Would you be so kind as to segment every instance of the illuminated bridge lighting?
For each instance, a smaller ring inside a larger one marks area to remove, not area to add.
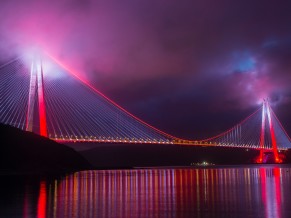
[[[133,115],[111,100],[86,81],[79,77],[77,73],[65,66],[50,55],[46,54],[41,57],[31,58],[29,65],[26,59],[18,58],[0,66],[0,122],[11,125],[23,130],[31,131],[62,143],[73,142],[114,143],[151,144],[171,144],[187,146],[212,146],[257,149],[261,151],[261,155],[267,151],[273,151],[276,161],[280,162],[279,151],[291,148],[291,143],[289,137],[266,99],[260,108],[244,120],[233,127],[217,136],[202,140],[191,140],[181,139],[166,133],[150,125]]]

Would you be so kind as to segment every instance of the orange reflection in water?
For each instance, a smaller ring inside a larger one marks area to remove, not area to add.
[[[54,189],[58,190],[54,200],[57,204],[55,205],[56,211],[51,213],[56,217],[128,217],[138,215],[145,217],[153,217],[157,210],[164,210],[167,214],[169,202],[173,202],[174,174],[173,170],[115,170],[113,171],[91,171],[81,172],[67,177]]]

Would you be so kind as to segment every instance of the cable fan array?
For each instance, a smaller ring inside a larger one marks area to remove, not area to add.
[[[23,130],[25,129],[26,120],[26,116],[28,97],[29,88],[30,76],[29,68],[27,68],[26,64],[19,58],[11,61],[4,65],[0,66],[0,122],[9,125],[16,127]]]
[[[201,144],[213,144],[217,146],[250,148],[269,150],[273,149],[273,144],[271,129],[271,124],[273,127],[275,137],[275,141],[277,149],[282,150],[291,148],[291,142],[289,137],[283,128],[281,124],[270,107],[266,108],[264,105],[240,123],[234,126],[234,127],[223,133],[214,137],[200,141],[198,142]],[[267,109],[271,110],[270,111],[270,118],[268,115]],[[264,117],[265,122],[262,121]]]
[[[44,91],[47,116],[47,130],[49,138],[60,141],[94,141],[138,143],[172,143],[173,137],[170,136],[152,127],[136,118],[110,100],[99,94],[89,86],[62,68],[55,66],[54,71],[44,73]]]
[[[291,141],[289,136],[286,132],[279,120],[276,116],[271,107],[270,109],[270,113],[272,121],[273,127],[275,133],[276,143],[278,149],[290,149],[291,147]]]
[[[91,87],[69,72],[52,61],[49,63],[55,65],[50,69],[43,68],[43,88],[45,101],[47,136],[52,139],[60,141],[95,141],[141,143],[164,143],[171,144],[175,137],[169,135],[151,126],[135,117]],[[31,130],[36,133],[39,133],[40,121],[39,116],[38,85],[31,89],[31,80],[33,72],[32,66],[36,67],[37,64],[29,66],[21,57],[0,66],[0,123],[7,124],[19,128],[23,130],[27,130],[27,124],[28,120],[27,115],[28,107],[32,106],[33,116],[30,120],[33,126]],[[29,104],[29,96],[32,89],[35,94],[33,100]]]

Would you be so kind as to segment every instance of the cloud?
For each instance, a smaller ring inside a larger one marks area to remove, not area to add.
[[[74,70],[123,106],[142,115],[152,112],[168,117],[181,113],[185,116],[194,117],[191,113],[212,113],[216,111],[226,112],[233,109],[244,111],[254,107],[263,97],[270,97],[275,104],[289,104],[290,94],[290,62],[291,18],[289,1],[280,1],[280,4],[272,1],[264,1],[200,0],[196,1],[152,0],[143,1],[127,0],[122,1],[116,0],[55,0],[51,1],[39,0],[5,0],[0,2],[0,42],[1,60],[8,59],[16,53],[24,53],[32,46],[39,46]],[[157,125],[165,120],[150,115],[146,116],[150,122],[156,119]],[[164,112],[164,105],[175,109]],[[199,104],[207,107],[202,110]]]

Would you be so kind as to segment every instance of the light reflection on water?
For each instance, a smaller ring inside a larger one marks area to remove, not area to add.
[[[39,181],[38,190],[34,192],[29,190],[24,191],[22,202],[18,202],[24,207],[20,212],[22,217],[70,217],[74,218],[81,217],[267,217],[275,217],[282,218],[291,216],[291,168],[269,167],[254,167],[191,169],[148,169],[124,170],[82,171],[53,181],[45,180]]]

